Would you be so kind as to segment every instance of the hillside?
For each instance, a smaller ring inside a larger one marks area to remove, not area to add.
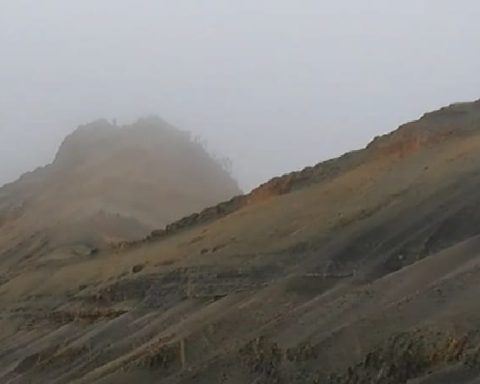
[[[0,289],[0,381],[8,383],[90,384],[165,383],[202,384],[286,383],[337,384],[401,383],[420,384],[441,383],[476,384],[480,375],[480,257],[480,202],[477,193],[480,183],[480,101],[451,105],[398,128],[393,132],[375,139],[365,148],[271,181],[244,196],[235,197],[142,236],[108,245],[92,257],[72,259],[58,265],[14,265],[3,274]]]
[[[217,161],[212,158],[201,145],[190,139],[189,135],[175,128],[157,117],[142,119],[131,125],[120,127],[114,126],[104,119],[80,127],[64,140],[52,164],[25,175],[15,182],[0,188],[0,265],[18,266],[24,262],[28,264],[63,260],[68,257],[89,255],[110,244],[139,238],[158,228],[191,212],[222,201],[240,193],[236,183]]]

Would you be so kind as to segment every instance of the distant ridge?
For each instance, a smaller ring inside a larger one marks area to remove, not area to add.
[[[10,239],[16,233],[23,238],[28,232],[49,240],[48,249],[80,243],[93,247],[99,247],[112,242],[135,239],[143,236],[155,228],[164,225],[193,211],[198,210],[239,194],[240,190],[231,176],[207,152],[202,146],[191,139],[189,134],[179,130],[157,117],[148,117],[126,126],[118,127],[105,120],[100,120],[81,126],[66,138],[60,147],[52,164],[23,175],[18,181],[11,183],[0,189],[0,254],[16,244],[10,240],[6,241],[7,231]]]

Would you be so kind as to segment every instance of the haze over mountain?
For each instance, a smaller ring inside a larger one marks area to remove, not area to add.
[[[480,101],[450,105],[405,125],[391,133],[374,139],[367,147],[299,171],[276,178],[247,194],[225,201],[156,230],[145,238],[113,244],[85,257],[38,261],[36,249],[29,253],[32,263],[20,263],[17,252],[10,252],[11,267],[2,270],[0,290],[0,380],[7,383],[90,384],[154,383],[229,384],[259,383],[396,384],[476,384],[480,376],[480,257],[480,209],[478,190],[480,183]],[[56,159],[84,159],[84,151],[67,150]],[[149,218],[155,215],[157,202],[152,204]]]
[[[33,256],[44,255],[51,258],[61,258],[69,256],[71,252],[91,253],[111,243],[136,239],[189,213],[219,202],[241,193],[236,183],[218,160],[213,159],[201,144],[192,139],[188,133],[179,130],[158,118],[149,117],[127,126],[117,127],[103,119],[80,127],[67,137],[59,149],[52,164],[24,175],[17,181],[0,189],[0,265],[10,262],[18,267],[23,257],[31,264]]]
[[[246,191],[273,177],[364,146],[374,136],[387,132],[429,110],[436,109],[453,101],[466,101],[476,98],[480,89],[478,37],[480,33],[480,2],[476,0],[406,0],[400,1],[360,0],[244,0],[240,1],[206,0],[159,1],[155,0],[88,0],[76,1],[54,0],[1,0],[0,8],[0,184],[13,180],[26,171],[49,162],[64,136],[77,124],[103,117],[125,124],[152,113],[205,139],[211,151],[230,157],[234,164],[233,174]]]

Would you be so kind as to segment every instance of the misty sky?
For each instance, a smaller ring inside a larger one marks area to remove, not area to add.
[[[79,125],[100,117],[117,118],[120,123],[127,123],[143,115],[156,114],[182,128],[203,136],[213,151],[229,156],[234,161],[234,172],[244,188],[248,189],[271,177],[364,145],[375,135],[392,130],[401,123],[418,117],[424,112],[453,102],[480,99],[480,2],[476,0],[335,0],[0,0],[0,184],[35,166],[50,161],[64,135]]]

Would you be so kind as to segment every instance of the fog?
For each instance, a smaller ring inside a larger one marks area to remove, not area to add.
[[[324,1],[320,0],[50,0],[0,0],[0,184],[14,179],[21,173],[51,160],[64,135],[83,123],[102,117],[128,123],[143,115],[156,114],[180,127],[204,138],[212,152],[230,157],[234,164],[233,172],[245,190],[273,176],[305,166],[364,145],[375,135],[392,130],[401,123],[417,118],[424,112],[454,102],[480,98],[480,3],[475,0],[409,0],[403,1],[365,0]]]

